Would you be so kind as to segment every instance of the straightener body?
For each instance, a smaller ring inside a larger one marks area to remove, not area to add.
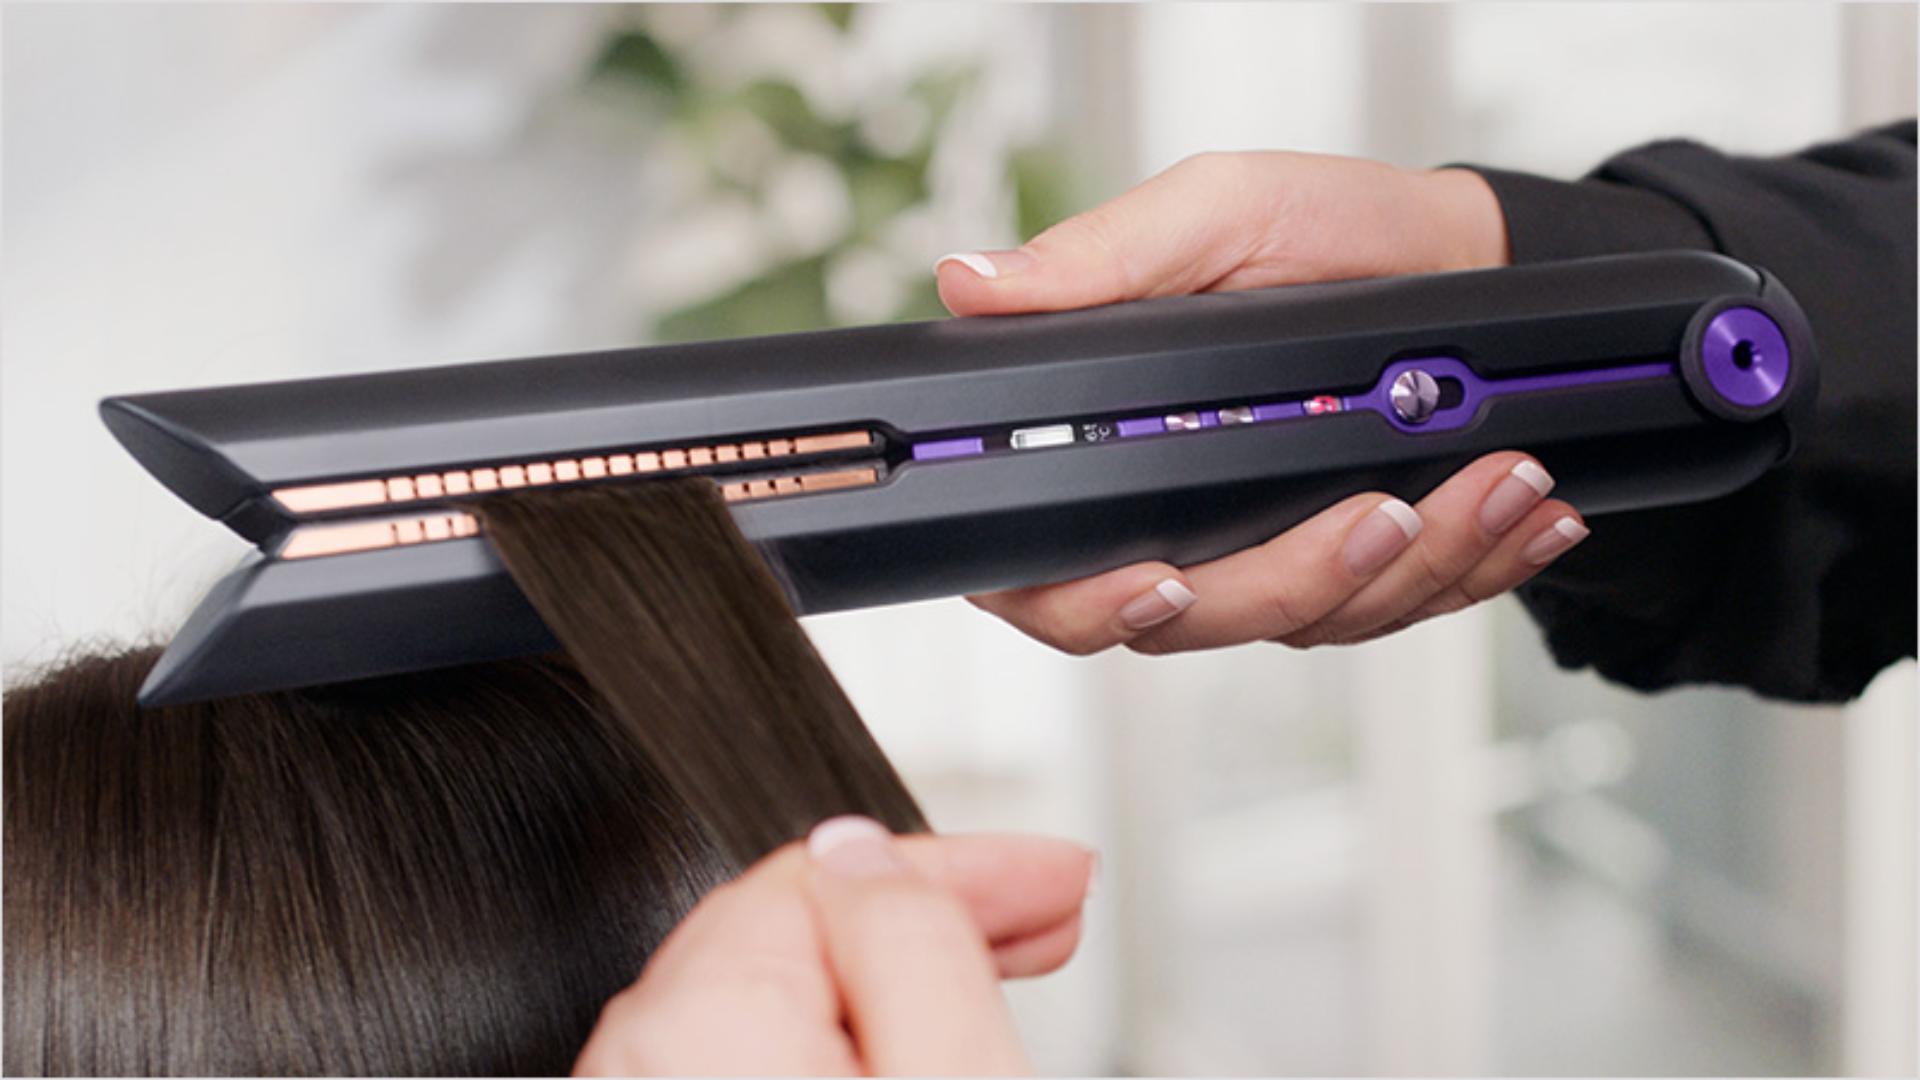
[[[146,705],[305,685],[526,654],[556,647],[467,512],[471,501],[523,486],[620,483],[687,473],[711,475],[804,614],[1065,580],[1149,558],[1190,565],[1264,540],[1348,495],[1375,488],[1413,501],[1480,454],[1509,447],[1534,453],[1559,481],[1557,492],[1588,515],[1717,497],[1741,487],[1784,458],[1811,411],[1818,376],[1812,334],[1792,297],[1767,273],[1712,254],[1678,252],[1145,301],[1057,314],[939,321],[113,398],[100,407],[111,432],[165,485],[260,548],[206,597],[142,689]]]

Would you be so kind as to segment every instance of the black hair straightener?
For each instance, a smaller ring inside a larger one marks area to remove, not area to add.
[[[1705,499],[1733,491],[1784,458],[1814,404],[1815,344],[1795,300],[1767,273],[1715,255],[1679,252],[1145,301],[1057,314],[939,321],[113,398],[100,407],[110,431],[167,487],[260,548],[207,595],[142,687],[142,704],[162,704],[528,654],[557,647],[464,508],[473,500],[522,486],[620,484],[660,475],[710,474],[805,614],[1057,581],[1151,558],[1187,565],[1262,541],[1351,493],[1375,488],[1414,500],[1481,453],[1509,447],[1533,452],[1559,480],[1558,493],[1589,514]]]

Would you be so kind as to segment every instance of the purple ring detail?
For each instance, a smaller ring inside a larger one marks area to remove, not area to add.
[[[1790,348],[1779,325],[1763,312],[1751,307],[1733,307],[1720,312],[1707,325],[1701,337],[1700,346],[1703,370],[1713,389],[1728,401],[1743,407],[1762,406],[1778,397],[1785,387],[1791,370]],[[1736,351],[1743,342],[1750,348],[1750,363],[1744,368],[1735,362]]]
[[[1116,427],[1117,432],[1122,438],[1165,433],[1166,429],[1163,417],[1151,417],[1124,419],[1119,421]]]
[[[1348,410],[1368,409],[1377,412],[1401,432],[1418,433],[1454,430],[1467,424],[1477,413],[1482,402],[1492,396],[1674,376],[1675,364],[1664,362],[1490,380],[1477,375],[1465,362],[1451,356],[1401,360],[1388,366],[1370,392],[1346,399]],[[1461,402],[1439,411],[1422,424],[1409,424],[1392,407],[1390,396],[1393,383],[1405,370],[1422,369],[1437,379],[1452,378],[1461,382],[1465,390]]]

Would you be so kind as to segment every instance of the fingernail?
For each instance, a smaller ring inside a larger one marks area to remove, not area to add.
[[[1378,570],[1402,550],[1420,533],[1423,523],[1417,512],[1401,499],[1391,498],[1382,503],[1352,528],[1344,544],[1343,557],[1348,569],[1356,575],[1366,575]]]
[[[1083,905],[1093,899],[1099,893],[1104,859],[1098,850],[1091,850],[1087,881],[1083,897]]]
[[[1169,620],[1193,605],[1198,597],[1178,579],[1169,578],[1160,582],[1153,588],[1129,601],[1120,611],[1119,616],[1124,625],[1133,630],[1143,630]]]
[[[1480,525],[1485,532],[1492,535],[1502,534],[1519,521],[1521,517],[1552,490],[1555,481],[1547,471],[1532,460],[1521,460],[1492,490],[1483,502],[1479,516]]]
[[[837,875],[854,878],[878,877],[899,873],[905,868],[905,862],[894,849],[891,833],[877,821],[863,816],[847,815],[827,819],[817,824],[809,834],[807,844],[810,856],[816,864]]]
[[[1522,550],[1522,558],[1532,565],[1544,565],[1578,544],[1590,534],[1590,529],[1581,522],[1572,517],[1561,517],[1531,540]]]
[[[942,265],[949,262],[955,262],[967,268],[980,277],[990,280],[1023,272],[1031,268],[1036,261],[1035,257],[1025,250],[1016,249],[986,252],[951,253],[943,256],[933,265],[936,274]]]

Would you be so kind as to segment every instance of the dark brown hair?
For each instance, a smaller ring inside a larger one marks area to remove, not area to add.
[[[867,813],[900,832],[925,829],[921,813],[797,622],[767,566],[741,536],[713,483],[696,480],[518,494],[481,505],[485,531],[527,597],[598,688],[632,726],[630,734],[712,830],[723,849],[744,866],[833,813]]]
[[[488,529],[529,594],[576,657],[509,662],[156,710],[137,709],[134,692],[157,657],[153,649],[82,659],[6,696],[5,709],[5,1071],[10,1074],[565,1073],[604,1001],[637,976],[647,954],[708,888],[825,815],[866,812],[902,829],[921,827],[920,814],[800,631],[772,582],[705,481],[507,500],[484,508]]]
[[[9,1074],[564,1073],[603,1001],[635,976],[648,952],[722,870],[682,803],[608,723],[586,680],[556,660],[492,664],[296,693],[256,695],[155,711],[136,709],[133,696],[156,654],[143,651],[83,660],[7,697],[5,723],[5,1069]]]

